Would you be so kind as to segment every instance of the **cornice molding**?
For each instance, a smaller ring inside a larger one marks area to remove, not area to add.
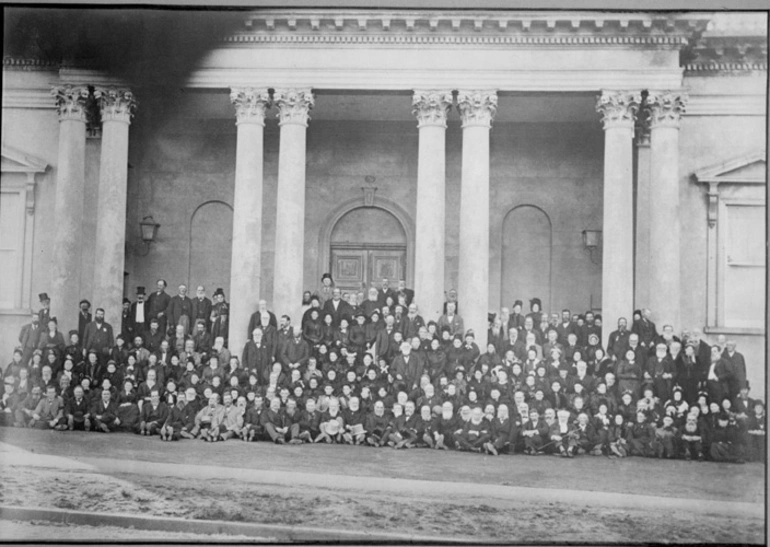
[[[61,68],[61,63],[57,61],[53,61],[30,58],[22,58],[9,56],[5,56],[3,59],[3,70],[45,71],[57,71]]]
[[[230,44],[296,44],[300,45],[333,44],[349,45],[376,44],[390,46],[428,46],[432,45],[493,46],[498,45],[507,46],[659,46],[677,48],[685,46],[688,42],[687,37],[662,35],[650,36],[587,35],[468,35],[464,34],[454,35],[394,34],[269,34],[238,34],[225,38],[224,42]]]
[[[550,34],[589,32],[628,35],[638,34],[645,35],[662,33],[687,37],[696,31],[703,32],[714,15],[709,13],[668,14],[660,13],[624,13],[564,11],[503,11],[481,10],[467,11],[447,10],[369,10],[333,9],[329,10],[297,9],[256,10],[245,18],[246,31],[240,35],[257,32],[322,33],[329,31],[333,33],[350,32],[360,34],[370,32],[404,32],[412,34],[468,33],[478,34],[491,33],[539,32]]]
[[[761,72],[768,72],[768,62],[713,62],[699,63],[688,63],[683,66],[685,73],[689,74],[702,73],[729,73],[732,75],[735,73],[760,71]]]
[[[766,95],[691,95],[687,106],[687,110],[683,114],[684,117],[696,116],[765,116],[767,109],[767,102]]]
[[[43,109],[53,110],[57,108],[55,100],[51,98],[50,88],[44,89],[4,89],[2,92],[2,108]]]

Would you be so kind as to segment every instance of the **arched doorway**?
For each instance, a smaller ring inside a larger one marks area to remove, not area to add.
[[[551,282],[552,231],[550,217],[541,209],[532,205],[521,205],[511,210],[506,216],[503,222],[502,247],[502,301],[504,306],[511,306],[516,299],[524,300],[526,309],[528,298],[540,297],[544,310],[550,310]]]
[[[330,239],[330,270],[337,286],[344,290],[355,291],[367,288],[384,277],[390,278],[394,286],[397,279],[405,279],[406,269],[407,234],[403,225],[393,214],[381,208],[364,206],[353,209],[344,214],[333,226]]]
[[[191,286],[190,293],[195,295],[195,286],[203,284],[206,288],[207,294],[210,298],[216,288],[221,287],[229,296],[229,286],[231,267],[233,210],[229,204],[221,201],[209,201],[200,205],[193,213],[190,223],[188,282]]]

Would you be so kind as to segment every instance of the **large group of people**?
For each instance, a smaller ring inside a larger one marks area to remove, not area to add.
[[[228,304],[221,288],[209,299],[202,285],[191,299],[184,284],[172,298],[160,279],[151,295],[138,286],[134,303],[125,298],[119,327],[106,323],[103,308],[91,313],[89,301],[80,302],[78,327],[64,336],[51,312],[48,294],[40,294],[42,306],[22,328],[12,361],[3,370],[4,391],[0,405],[0,426],[153,434],[168,442],[182,439],[264,441],[280,444],[339,443],[399,449],[426,448],[499,454],[629,456],[739,462],[764,459],[766,418],[763,401],[750,399],[745,360],[733,341],[721,338],[709,346],[696,329],[679,332],[667,324],[659,332],[648,309],[635,311],[630,322],[622,317],[603,347],[601,316],[589,310],[583,314],[543,312],[540,299],[532,298],[526,313],[520,300],[489,315],[486,347],[478,348],[475,332],[464,324],[456,291],[448,291],[442,316],[426,322],[420,314],[415,293],[401,281],[393,288],[387,279],[366,291],[344,292],[325,273],[319,290],[303,294],[301,317],[276,316],[263,299],[251,317],[244,348],[229,348]]]

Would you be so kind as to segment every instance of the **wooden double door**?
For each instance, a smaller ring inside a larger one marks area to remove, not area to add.
[[[389,278],[391,287],[395,287],[398,279],[405,279],[406,265],[406,248],[402,246],[334,245],[331,249],[331,270],[335,285],[344,291],[352,291],[365,290],[374,285],[378,287],[382,278]]]

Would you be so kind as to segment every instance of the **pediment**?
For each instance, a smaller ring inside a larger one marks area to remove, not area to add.
[[[750,154],[724,161],[718,164],[707,167],[697,171],[694,175],[698,182],[705,183],[717,183],[752,184],[765,183],[767,179],[766,151],[762,150],[758,150]]]
[[[44,173],[49,164],[39,158],[4,145],[2,147],[2,155],[0,163],[0,171],[4,172],[31,173]]]

